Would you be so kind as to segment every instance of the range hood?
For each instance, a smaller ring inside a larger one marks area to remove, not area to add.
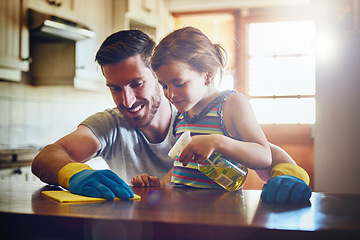
[[[47,37],[54,38],[58,38],[66,40],[79,41],[88,38],[93,38],[96,34],[91,30],[87,27],[81,24],[55,16],[42,13],[29,9],[29,28],[31,36]]]

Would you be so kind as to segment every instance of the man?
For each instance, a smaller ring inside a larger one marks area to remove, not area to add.
[[[100,65],[117,108],[94,114],[81,123],[75,131],[55,142],[43,148],[33,161],[32,168],[33,173],[46,183],[60,185],[68,189],[73,193],[94,197],[103,197],[107,199],[112,199],[116,196],[127,200],[134,194],[128,185],[133,177],[141,173],[145,173],[163,178],[172,166],[173,160],[166,155],[176,140],[172,134],[172,123],[176,110],[167,100],[150,66],[150,59],[155,43],[143,32],[136,30],[115,32],[103,42],[96,56],[96,60]],[[311,190],[305,182],[309,181],[307,173],[301,168],[297,166],[290,156],[277,146],[271,145],[273,160],[272,164],[269,168],[256,172],[265,181],[272,177],[264,187],[262,197],[263,201],[283,203],[309,201]],[[97,156],[102,156],[112,170],[93,170],[87,165],[83,163]]]

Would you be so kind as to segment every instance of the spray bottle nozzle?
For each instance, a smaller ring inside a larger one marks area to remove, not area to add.
[[[189,132],[188,130],[184,132],[177,141],[171,149],[168,154],[171,158],[175,158],[175,157],[180,155],[184,148],[190,143],[192,139],[191,140],[190,130]]]

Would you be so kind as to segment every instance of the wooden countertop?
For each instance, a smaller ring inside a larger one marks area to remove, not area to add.
[[[134,192],[143,198],[139,201],[110,201],[94,203],[79,203],[73,204],[56,202],[41,195],[41,190],[59,190],[59,188],[31,182],[19,183],[13,183],[6,181],[0,181],[0,216],[2,221],[0,231],[3,235],[11,237],[6,239],[175,239],[277,239],[348,239],[360,239],[360,195],[353,195],[314,193],[309,204],[287,205],[268,204],[261,202],[260,197],[261,191],[255,190],[228,192],[221,190],[206,190],[151,188],[133,188]]]

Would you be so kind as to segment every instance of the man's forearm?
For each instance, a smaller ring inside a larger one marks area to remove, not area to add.
[[[34,159],[32,165],[32,172],[41,180],[49,184],[59,185],[58,174],[59,170],[69,163],[74,162],[63,147],[55,143],[56,144],[51,144],[44,147]]]
[[[271,177],[271,171],[274,166],[280,163],[288,163],[295,164],[296,166],[296,162],[291,158],[292,157],[281,148],[280,147],[273,144],[269,143],[271,151],[272,157],[272,163],[270,167],[266,169],[261,170],[257,170],[255,171],[262,181],[267,182]]]
[[[270,143],[269,142],[272,156],[272,164],[271,168],[280,163],[291,163],[296,165],[296,163],[288,153],[283,150],[283,149],[276,145]]]

